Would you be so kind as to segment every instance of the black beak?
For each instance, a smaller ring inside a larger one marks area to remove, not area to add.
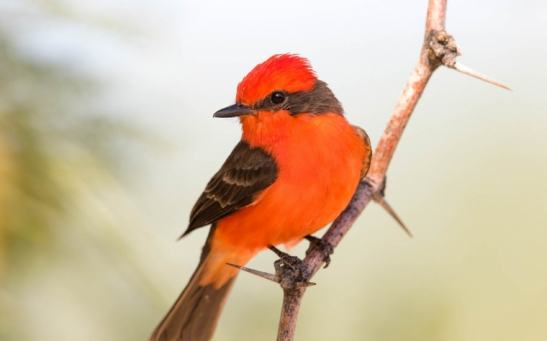
[[[255,115],[256,111],[250,108],[236,103],[236,104],[227,107],[220,110],[215,113],[214,113],[213,117],[227,118],[228,117],[235,117],[247,115]]]

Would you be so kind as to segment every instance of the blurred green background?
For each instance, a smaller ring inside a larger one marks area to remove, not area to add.
[[[251,68],[274,53],[296,52],[310,59],[320,78],[327,81],[343,104],[349,120],[367,130],[375,145],[419,54],[428,1],[245,1],[101,0],[1,0],[0,5],[0,340],[145,340],[178,295],[194,269],[207,232],[205,228],[176,243],[185,228],[192,204],[239,138],[238,120],[215,120],[210,116],[218,109],[233,103],[236,85]],[[302,308],[297,331],[297,340],[546,340],[547,334],[547,105],[544,98],[547,91],[547,3],[543,1],[450,1],[446,26],[465,52],[459,61],[513,88],[512,93],[444,68],[435,73],[413,116],[389,170],[387,199],[414,233],[412,240],[376,204],[370,205],[338,249],[329,268],[316,275],[317,286],[309,289]],[[274,284],[243,274],[239,278],[216,333],[215,341],[275,339],[282,291]],[[274,254],[261,253],[249,266],[271,272]],[[299,245],[293,252],[302,256],[307,245]]]

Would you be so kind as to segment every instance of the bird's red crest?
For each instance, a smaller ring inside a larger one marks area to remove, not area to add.
[[[308,60],[297,55],[289,54],[280,54],[271,57],[263,63],[257,65],[239,84],[237,89],[236,102],[247,105],[252,105],[274,91],[286,91],[290,93],[301,91],[308,91],[312,89],[316,82],[317,78],[310,65]]]

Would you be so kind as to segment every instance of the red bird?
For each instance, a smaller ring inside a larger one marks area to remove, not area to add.
[[[212,224],[202,253],[200,263],[187,286],[166,316],[152,334],[150,341],[205,341],[210,340],[238,270],[225,263],[244,265],[259,252],[271,245],[294,245],[333,221],[348,204],[361,178],[365,176],[370,163],[371,149],[368,137],[362,129],[351,125],[346,119],[341,105],[325,82],[318,80],[308,61],[296,55],[285,54],[273,56],[253,69],[237,86],[236,103],[215,113],[213,117],[239,117],[242,127],[242,138],[220,169],[208,184],[192,210],[189,225],[183,236],[200,227]]]

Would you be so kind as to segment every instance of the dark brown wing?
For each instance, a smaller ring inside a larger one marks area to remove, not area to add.
[[[234,149],[221,168],[209,182],[206,188],[192,209],[189,225],[183,236],[197,228],[211,224],[253,203],[258,194],[274,183],[278,175],[278,168],[274,160],[267,152],[260,148],[251,148],[247,142],[241,141]]]

